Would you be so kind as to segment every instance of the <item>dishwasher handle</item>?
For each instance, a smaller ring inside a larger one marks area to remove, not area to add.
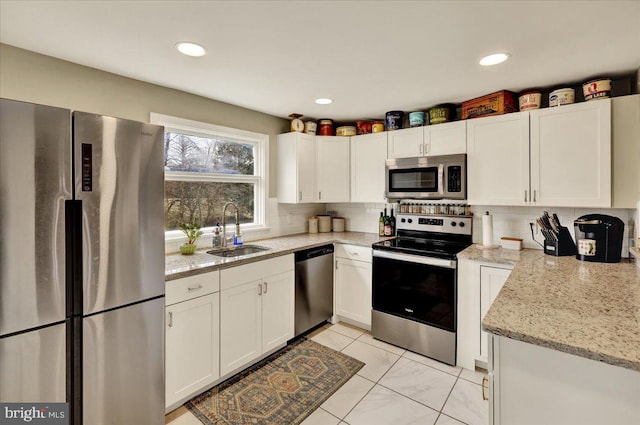
[[[299,262],[309,260],[321,256],[326,255],[333,254],[334,250],[334,247],[331,243],[330,245],[326,245],[318,247],[306,249],[306,250],[299,251],[295,253],[295,262]]]

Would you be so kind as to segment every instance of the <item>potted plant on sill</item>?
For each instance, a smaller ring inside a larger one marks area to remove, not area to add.
[[[196,242],[204,233],[200,230],[201,226],[197,224],[193,223],[180,223],[180,229],[184,232],[187,237],[188,241],[180,246],[180,250],[181,254],[186,255],[191,255],[195,253],[197,247]]]

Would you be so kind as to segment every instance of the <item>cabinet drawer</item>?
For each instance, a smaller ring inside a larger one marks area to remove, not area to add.
[[[340,244],[335,244],[335,253],[336,257],[368,262],[371,263],[372,261],[372,249],[368,247],[354,245]]]
[[[289,254],[283,256],[247,264],[227,269],[221,270],[220,275],[221,289],[224,290],[252,281],[263,279],[264,277],[286,272],[294,269],[294,254]]]
[[[166,282],[165,306],[171,305],[183,301],[220,291],[220,276],[219,271],[216,271],[187,277]]]

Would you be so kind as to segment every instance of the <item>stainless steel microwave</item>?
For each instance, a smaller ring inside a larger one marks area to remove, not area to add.
[[[386,183],[385,194],[388,199],[441,199],[466,200],[466,154],[456,154],[439,156],[390,159],[386,160]]]

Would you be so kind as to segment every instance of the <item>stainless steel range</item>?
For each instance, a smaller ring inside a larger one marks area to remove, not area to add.
[[[472,244],[472,217],[412,214],[399,214],[397,220],[398,238],[391,240],[373,244],[373,294],[372,333],[373,337],[407,349],[451,365],[456,363],[457,271],[456,254]]]

